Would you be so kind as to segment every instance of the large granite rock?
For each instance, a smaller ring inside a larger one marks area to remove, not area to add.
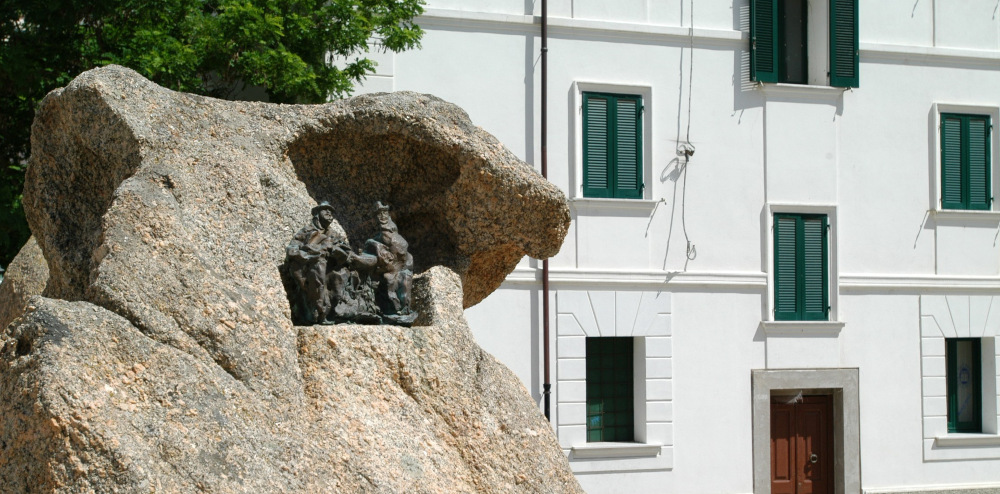
[[[4,277],[0,283],[0,329],[4,328],[25,310],[29,298],[42,293],[48,281],[48,268],[41,250],[34,237],[31,237],[8,266]]]
[[[125,68],[108,67],[87,72],[43,101],[32,130],[32,155],[25,190],[26,213],[50,273],[43,295],[14,301],[0,289],[0,307],[13,306],[17,319],[2,332],[0,358],[0,483],[16,492],[577,492],[579,488],[549,427],[516,376],[475,345],[461,312],[493,291],[522,256],[548,257],[558,251],[570,218],[563,195],[470,121],[461,109],[431,96],[403,93],[364,96],[326,105],[307,106],[225,102],[164,90]],[[413,328],[382,326],[293,327],[279,272],[285,246],[318,200],[330,200],[355,247],[376,231],[374,201],[392,202],[396,220],[416,259],[415,306],[422,314]]]

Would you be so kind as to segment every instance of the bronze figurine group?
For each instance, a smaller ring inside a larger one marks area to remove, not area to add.
[[[312,209],[312,221],[295,234],[286,249],[286,257],[283,272],[291,304],[293,322],[298,325],[349,323],[411,325],[418,315],[410,307],[410,295],[413,273],[413,257],[408,251],[408,243],[400,234],[389,213],[389,206],[377,202],[377,213],[380,231],[366,242],[361,253],[352,251],[345,233],[334,223],[334,208],[324,201]]]

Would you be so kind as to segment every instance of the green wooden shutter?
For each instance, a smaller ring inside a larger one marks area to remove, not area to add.
[[[774,218],[774,280],[775,284],[774,301],[775,306],[774,315],[775,320],[795,320],[800,319],[797,307],[797,265],[798,261],[796,251],[797,226],[798,221],[795,215],[776,214]]]
[[[615,151],[614,182],[615,188],[613,196],[623,198],[641,198],[643,185],[642,180],[641,165],[641,100],[637,97],[616,97],[615,141],[614,146]]]
[[[988,116],[970,115],[968,119],[968,163],[966,168],[968,172],[968,197],[967,204],[969,210],[987,210],[991,209],[990,164],[990,125]]]
[[[943,209],[964,209],[962,189],[962,120],[960,116],[949,114],[941,114],[941,200]]]
[[[941,207],[947,209],[991,210],[992,205],[991,158],[991,127],[990,117],[986,115],[974,115],[942,113],[941,118]]]
[[[802,266],[800,293],[801,297],[802,320],[828,320],[828,286],[827,279],[828,275],[827,258],[827,221],[826,216],[802,216],[801,266]]]
[[[775,320],[829,320],[829,288],[827,217],[823,215],[804,215],[781,213],[774,216],[774,280],[775,284],[774,303]]]
[[[612,197],[611,180],[609,169],[609,110],[610,102],[608,97],[592,93],[583,93],[583,152],[584,156],[583,165],[583,191],[585,197]]]
[[[859,49],[858,32],[858,0],[829,0],[830,12],[830,85],[837,87],[859,87],[859,68],[858,53]]]
[[[642,126],[641,122],[642,102],[640,96],[594,93],[583,93],[583,150],[584,154],[583,173],[583,191],[585,197],[608,198],[641,198],[643,190],[642,157]]]
[[[779,44],[777,39],[778,23],[778,15],[777,0],[750,0],[750,53],[750,74],[751,80],[759,82],[778,82],[778,52]]]

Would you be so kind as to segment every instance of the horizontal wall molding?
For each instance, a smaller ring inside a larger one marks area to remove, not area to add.
[[[581,31],[589,31],[597,35],[642,39],[657,38],[673,42],[690,42],[692,37],[697,44],[727,45],[738,46],[742,43],[749,40],[749,35],[740,31],[697,28],[692,30],[687,27],[601,21],[550,17],[547,24],[551,30],[550,35],[568,34],[578,36]]]
[[[656,38],[671,42],[689,42],[692,38],[692,30],[688,27],[566,18],[549,16],[548,20],[549,36],[571,35],[576,37],[585,32],[598,37],[633,38],[641,41]],[[440,25],[462,26],[492,24],[495,29],[509,29],[519,31],[527,29],[538,30],[541,22],[540,16],[465,11],[445,9],[425,9],[425,13],[417,19],[417,24],[425,28]],[[695,28],[693,34],[694,41],[699,44],[727,44],[735,47],[749,39],[748,34],[740,31],[717,29]]]
[[[682,272],[658,270],[608,270],[557,268],[550,268],[550,283],[554,286],[595,285],[614,287],[656,288],[665,289],[672,287],[728,287],[744,289],[751,287],[763,289],[767,288],[767,275],[762,272]],[[1000,292],[1000,276],[978,277],[970,276],[917,275],[866,274],[848,274],[839,276],[840,292],[861,291],[907,291],[925,293],[932,292],[982,292],[995,293]],[[541,268],[519,267],[506,277],[504,284],[512,287],[518,285],[533,285],[541,283]]]
[[[423,28],[438,27],[462,27],[477,26],[490,27],[494,29],[504,29],[514,31],[537,31],[534,20],[534,16],[525,15],[479,12],[429,8],[414,21]]]
[[[716,272],[681,272],[657,270],[601,270],[550,268],[549,273],[550,284],[555,287],[567,287],[581,285],[595,285],[624,288],[650,288],[663,289],[671,287],[710,286],[725,286],[741,288],[752,287],[763,289],[766,285],[766,275],[762,273]],[[516,268],[505,280],[504,285],[541,284],[541,270],[533,268]]]
[[[878,291],[883,290],[933,292],[944,291],[1000,292],[1000,276],[983,277],[965,276],[919,275],[840,275],[840,291]]]
[[[967,484],[914,486],[900,488],[874,489],[863,489],[863,494],[1000,494],[1000,484],[985,485],[975,484],[971,485]]]
[[[549,16],[548,23],[550,37],[569,36],[577,37],[588,32],[595,37],[608,37],[640,40],[659,39],[669,43],[690,42],[692,38],[699,45],[724,45],[739,49],[748,49],[749,34],[738,30],[696,28],[692,31],[689,27],[579,19]],[[859,48],[862,63],[897,63],[914,62],[932,64],[959,61],[974,64],[995,64],[1000,61],[1000,52],[927,46],[886,44],[882,43],[861,42]],[[467,27],[477,25],[494,29],[521,32],[533,32],[540,29],[540,17],[532,15],[495,13],[429,8],[417,19],[417,23],[423,28],[444,27]]]
[[[861,42],[859,49],[862,62],[875,62],[879,60],[865,60],[866,57],[876,58],[880,60],[902,62],[922,62],[933,64],[947,59],[952,61],[957,59],[975,63],[994,64],[1000,61],[1000,52],[994,51],[961,49],[908,45],[898,45],[875,43],[867,43]]]

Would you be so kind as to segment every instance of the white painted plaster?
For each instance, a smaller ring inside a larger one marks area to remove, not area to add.
[[[522,0],[428,0],[425,8],[434,9],[443,9],[463,11],[467,12],[488,13],[519,14],[531,13],[530,7],[526,12],[526,3]]]
[[[836,337],[819,338],[806,335],[800,336],[767,336],[767,369],[824,368],[834,368],[842,366],[840,340]]]
[[[549,3],[548,178],[571,198],[572,226],[561,251],[551,259],[553,425],[583,487],[589,492],[747,493],[753,490],[750,371],[773,365],[858,368],[863,491],[878,491],[1000,485],[1000,456],[983,457],[991,445],[964,446],[932,434],[946,415],[944,377],[939,375],[944,339],[965,332],[997,335],[1000,314],[1000,214],[936,211],[939,170],[937,116],[943,107],[1000,110],[1000,50],[997,46],[995,0],[973,0],[959,9],[941,0],[863,0],[860,7],[860,87],[850,90],[817,86],[755,85],[748,77],[748,1],[628,1],[616,13],[592,0],[554,0]],[[420,49],[397,54],[359,92],[385,88],[430,92],[464,108],[472,120],[537,169],[540,164],[539,2],[511,0],[432,0],[419,23],[427,32]],[[584,425],[574,415],[585,400],[585,372],[578,342],[587,335],[642,336],[646,357],[635,364],[647,377],[662,375],[660,358],[668,360],[669,400],[645,400],[645,440],[665,429],[672,437],[653,458],[575,459],[571,448],[586,442]],[[836,304],[833,326],[770,325],[770,204],[795,207],[819,205],[836,211],[831,294]],[[644,94],[644,201],[580,200],[579,91],[587,84]],[[517,373],[536,400],[541,400],[541,275],[537,262],[524,260],[496,293],[467,311],[478,342]],[[1000,144],[994,131],[994,190],[1000,190]],[[689,140],[697,152],[686,162],[677,156],[677,145]],[[719,470],[720,450],[726,452],[726,471]]]
[[[647,357],[658,357],[669,358],[672,354],[671,338],[667,337],[647,337],[646,340]]]
[[[995,1],[985,0],[974,0],[966,3],[957,9],[953,3],[941,1],[931,2],[934,6],[935,34],[934,44],[938,46],[982,50],[996,50],[998,46],[998,27],[1000,23],[998,19]]]
[[[390,92],[394,91],[394,78],[390,75],[371,75],[366,78],[364,85],[356,89],[353,94],[356,95],[371,93],[386,92]]]
[[[814,95],[799,92],[788,96],[767,94],[765,106],[765,162],[767,178],[767,198],[769,202],[776,203],[836,204],[837,196],[838,121],[837,117],[838,107],[842,105],[842,90],[832,94],[824,93]]]
[[[864,3],[864,13],[859,16],[859,20],[862,42],[874,42],[897,45],[933,46],[933,24],[934,20],[933,6],[934,2],[926,1],[920,1],[906,5],[902,2],[893,2],[878,1]]]
[[[971,225],[967,222],[946,222],[939,220],[936,227],[937,240],[936,244],[937,272],[941,274],[952,275],[989,274],[1000,274],[1000,249],[996,243],[997,229],[1000,221],[991,221],[984,225]],[[963,252],[961,256],[949,255],[955,252]]]
[[[646,0],[621,0],[611,3],[601,0],[573,0],[573,13],[575,18],[605,20],[623,22],[643,22],[647,21]]]
[[[540,297],[540,290],[532,287],[526,289],[506,290],[496,293],[492,296],[491,303],[501,304],[507,307],[502,318],[498,320],[488,306],[482,305],[473,307],[465,311],[465,316],[478,343],[499,360],[504,363],[517,375],[536,401],[541,399],[541,391],[538,378],[539,374],[540,352],[532,351],[533,343],[540,340],[541,323],[537,315],[541,304]]]

